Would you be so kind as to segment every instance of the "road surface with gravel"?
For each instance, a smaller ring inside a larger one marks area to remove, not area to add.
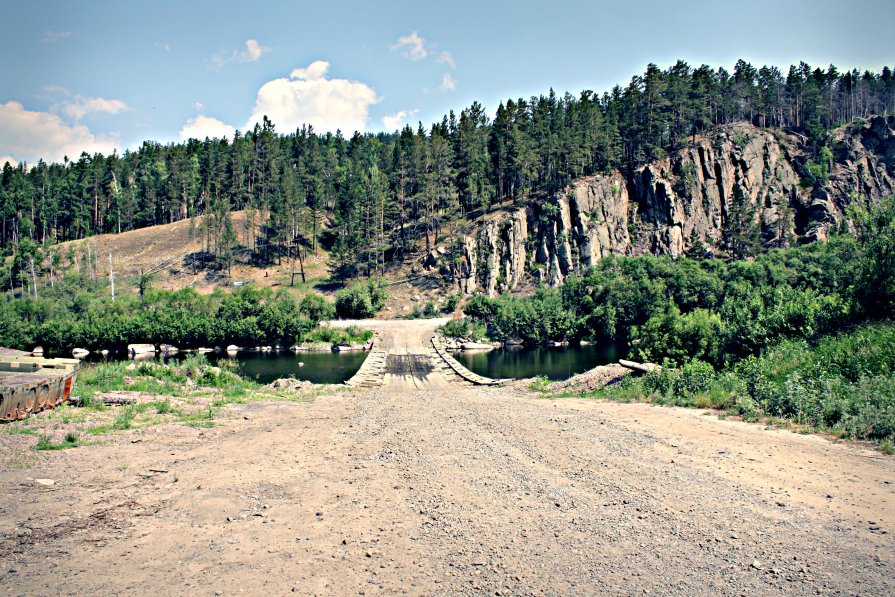
[[[702,411],[575,399],[547,400],[520,387],[488,388],[452,387],[426,372],[430,385],[421,390],[410,379],[422,376],[412,367],[378,389],[327,394],[310,403],[258,402],[228,407],[210,430],[167,425],[119,433],[105,443],[57,452],[33,452],[11,435],[0,437],[0,592],[11,594],[130,595],[268,595],[477,594],[500,595],[636,594],[895,594],[895,459],[859,445],[729,420]],[[414,355],[425,327],[395,327],[388,337]]]

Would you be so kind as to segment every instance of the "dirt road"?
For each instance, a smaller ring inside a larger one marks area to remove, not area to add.
[[[0,592],[11,594],[283,595],[432,594],[814,594],[822,592],[881,595],[895,593],[895,459],[857,446],[731,421],[689,410],[577,400],[546,400],[514,388],[449,388],[415,391],[397,382],[372,391],[326,395],[311,403],[256,403],[232,406],[212,430],[163,425],[115,435],[108,443],[52,453],[27,450],[23,436],[0,436]]]

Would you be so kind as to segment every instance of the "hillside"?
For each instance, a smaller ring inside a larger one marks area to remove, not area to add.
[[[304,263],[305,283],[301,279],[299,262],[295,262],[295,276],[292,284],[292,261],[284,257],[280,263],[261,263],[248,247],[246,240],[246,212],[232,212],[233,228],[238,231],[238,241],[230,274],[219,264],[204,259],[204,246],[200,231],[202,217],[115,234],[103,234],[87,239],[62,243],[59,248],[64,266],[79,271],[85,267],[89,256],[93,263],[96,276],[106,278],[109,274],[109,253],[112,257],[117,287],[135,287],[140,274],[152,273],[152,287],[170,290],[192,288],[203,294],[212,292],[215,288],[232,288],[249,282],[259,287],[289,287],[300,293],[311,291],[330,296],[343,284],[331,281],[329,265],[331,254],[326,248],[319,246],[316,255],[310,250]],[[384,277],[391,283],[383,316],[406,314],[417,304],[421,306],[428,302],[439,303],[451,291],[442,278],[411,261],[389,267]]]
[[[202,293],[211,292],[214,288],[231,286],[251,281],[261,287],[287,285],[291,282],[291,262],[284,258],[281,264],[259,264],[254,261],[246,242],[246,215],[244,211],[232,212],[233,228],[237,230],[238,244],[230,274],[221,266],[203,261],[204,245],[200,230],[202,217],[138,229],[117,234],[102,234],[87,239],[62,243],[59,249],[63,256],[74,250],[76,267],[80,268],[89,251],[92,256],[96,256],[96,275],[108,277],[109,267],[108,255],[112,255],[116,277],[128,283],[134,281],[142,273],[154,273],[155,286],[171,290],[191,287]],[[309,282],[319,282],[328,276],[326,265],[328,252],[321,248],[317,255],[309,254],[305,264],[305,274]],[[301,276],[296,274],[296,285],[301,287]]]
[[[578,179],[556,194],[501,205],[477,214],[462,228],[445,228],[440,244],[431,245],[428,254],[423,238],[408,246],[403,257],[390,260],[383,275],[390,282],[408,282],[391,286],[385,314],[400,314],[428,301],[436,302],[451,292],[495,294],[506,291],[526,293],[541,283],[556,287],[567,276],[583,270],[605,256],[645,254],[747,256],[750,250],[785,246],[824,238],[842,226],[849,227],[848,210],[853,203],[876,202],[895,193],[895,117],[877,117],[833,130],[829,162],[822,164],[822,180],[810,180],[813,163],[798,135],[741,123],[714,128],[662,160],[653,161],[627,174],[620,170]],[[109,252],[119,279],[131,284],[141,272],[156,272],[156,286],[169,289],[192,287],[202,293],[250,281],[260,286],[290,286],[292,265],[288,258],[263,263],[249,250],[245,211],[232,213],[238,242],[230,278],[221,266],[202,261],[201,218],[64,243],[60,252],[65,256],[73,248],[81,263],[88,252],[98,257],[96,275],[107,276]],[[297,273],[295,287],[329,294],[340,286],[330,282],[331,253],[321,246],[315,255],[310,251],[305,263],[306,284]],[[339,232],[326,227],[327,235]]]

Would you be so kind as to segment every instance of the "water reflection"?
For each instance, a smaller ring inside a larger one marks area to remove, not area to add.
[[[481,375],[493,378],[527,378],[537,376],[545,376],[552,380],[563,380],[597,366],[614,362],[623,357],[623,353],[618,346],[610,344],[602,346],[590,346],[555,348],[540,347],[528,348],[519,346],[493,350],[488,352],[465,352],[453,353],[458,361],[472,371]]]
[[[280,378],[292,377],[317,383],[339,384],[344,382],[355,374],[369,353],[362,351],[339,352],[324,351],[299,353],[285,352],[267,352],[209,353],[204,355],[212,365],[220,361],[236,362],[236,373],[243,377],[265,384]],[[136,360],[141,361],[159,361],[173,363],[188,357],[192,353],[180,352],[173,355],[164,355],[160,353],[140,355],[130,358],[124,353],[114,353],[108,357],[108,361]],[[94,363],[106,362],[106,356],[93,351],[84,361]]]
[[[294,354],[290,352],[270,353],[238,353],[235,358],[238,374],[263,384],[267,384],[279,378],[292,377],[317,383],[326,383],[335,384],[342,383],[354,375],[360,367],[368,353],[363,351],[341,352],[306,352]],[[227,355],[218,356],[210,354],[206,355],[212,363],[219,359],[228,359]]]

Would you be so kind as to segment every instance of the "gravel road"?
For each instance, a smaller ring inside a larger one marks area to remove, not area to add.
[[[517,388],[454,388],[413,391],[396,383],[374,390],[323,396],[310,403],[257,402],[229,407],[212,430],[162,425],[116,435],[104,444],[51,453],[23,449],[22,436],[0,435],[0,591],[8,594],[305,595],[444,594],[533,595],[606,594],[895,594],[895,459],[856,445],[726,420],[699,411],[572,399],[546,400]]]

